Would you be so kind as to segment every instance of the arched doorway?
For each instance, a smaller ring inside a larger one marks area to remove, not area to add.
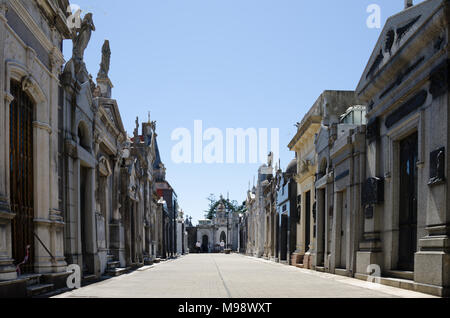
[[[16,214],[12,222],[12,255],[15,261],[16,265],[25,262],[24,264],[20,266],[21,273],[33,273],[34,251],[34,196],[33,177],[34,173],[33,168],[33,129],[34,111],[35,105],[29,96],[23,91],[20,83],[15,81],[11,81],[11,92],[14,98],[10,106],[10,146],[9,150],[10,166],[10,199],[12,212]]]
[[[227,241],[225,232],[223,230],[220,235],[220,242],[222,242],[222,240],[225,244],[225,246],[227,245]]]
[[[203,235],[202,240],[202,252],[207,253],[209,252],[208,245],[209,247],[209,239],[208,235]]]

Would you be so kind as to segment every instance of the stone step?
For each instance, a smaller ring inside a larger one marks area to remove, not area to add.
[[[113,268],[115,269],[107,270],[105,273],[105,275],[112,276],[112,277],[119,276],[125,274],[129,272],[130,268]]]
[[[24,274],[17,277],[20,279],[25,279],[26,281],[26,285],[29,286],[40,284],[40,279],[42,275],[40,274]]]
[[[107,261],[109,262],[114,261],[114,255],[108,254],[107,257]]]
[[[345,277],[349,276],[349,274],[347,270],[346,269],[336,268],[335,269],[335,274],[341,276],[347,276]]]
[[[412,271],[401,271],[391,270],[389,271],[385,271],[385,275],[382,276],[384,276],[394,278],[409,280],[414,280],[414,272]]]
[[[93,281],[97,280],[97,279],[96,275],[92,274],[85,274],[82,279],[82,282],[85,283],[93,282]]]
[[[153,263],[153,260],[149,259],[145,259],[144,261],[144,265],[153,265],[154,261]]]
[[[140,268],[144,266],[144,263],[138,263],[140,262],[131,264],[131,266],[129,266],[133,269],[137,269]]]
[[[64,288],[56,289],[54,289],[52,290],[43,294],[40,294],[33,297],[36,298],[47,298],[45,299],[55,296],[74,290],[67,287]]]
[[[118,261],[111,261],[107,263],[107,269],[109,269],[107,270],[114,269],[120,266],[120,262]]]
[[[155,263],[160,263],[161,259],[160,261],[160,258],[157,258],[152,261]]]
[[[37,285],[28,286],[27,289],[27,295],[31,297],[41,295],[39,294],[44,294],[49,292],[53,289],[54,285],[52,284],[35,284]]]
[[[316,266],[315,270],[319,272],[325,272],[325,267],[321,266]]]

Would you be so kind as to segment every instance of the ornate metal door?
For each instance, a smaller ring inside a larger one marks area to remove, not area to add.
[[[289,260],[288,259],[288,218],[287,214],[281,214],[280,219],[281,219],[280,230],[280,260],[285,261]]]
[[[202,240],[202,250],[204,253],[208,253],[209,239],[207,235],[203,235]]]
[[[346,260],[347,256],[347,244],[346,244],[348,236],[347,229],[348,214],[347,201],[347,191],[344,191],[339,194],[341,197],[341,226],[340,249],[340,268],[345,269],[347,264]]]
[[[305,205],[305,251],[306,253],[309,249],[311,232],[311,193],[309,190],[306,194]]]
[[[400,171],[399,224],[399,258],[398,267],[402,270],[414,270],[414,257],[417,247],[417,168],[416,164],[418,156],[418,134],[415,133],[400,142]]]
[[[33,115],[34,105],[32,101],[23,90],[20,83],[13,81],[11,83],[11,91],[14,99],[10,106],[10,149],[9,153],[10,165],[10,200],[12,210],[16,215],[12,223],[12,253],[16,264],[20,264],[20,273],[27,273],[33,272],[34,252],[34,222],[33,173]]]

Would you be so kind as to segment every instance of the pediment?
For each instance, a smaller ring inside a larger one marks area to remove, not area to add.
[[[93,99],[91,91],[90,83],[88,81],[82,84],[81,85],[80,92],[76,96],[77,101],[77,105],[81,108],[86,110],[90,109],[93,103]]]
[[[119,131],[125,135],[127,135],[126,134],[120,114],[117,103],[115,100],[107,99],[106,100],[100,99],[99,108],[103,109],[105,113],[107,118],[114,127]]]
[[[428,22],[429,18],[435,13],[438,8],[444,4],[445,0],[428,0],[402,11],[395,15],[388,18],[361,78],[357,88],[357,92],[361,92],[380,72],[401,50],[421,27]]]

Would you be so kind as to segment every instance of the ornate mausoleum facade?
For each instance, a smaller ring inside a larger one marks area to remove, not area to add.
[[[25,296],[65,287],[68,265],[77,264],[80,268],[81,280],[86,281],[97,279],[104,275],[117,275],[168,256],[176,256],[178,251],[184,252],[185,233],[182,226],[177,235],[177,224],[178,204],[166,204],[158,192],[157,182],[165,182],[165,169],[162,163],[157,145],[156,122],[149,120],[141,124],[143,133],[139,134],[139,120],[132,138],[128,136],[123,125],[117,100],[112,98],[113,85],[109,77],[111,53],[109,41],[105,41],[102,48],[100,68],[95,82],[84,64],[84,55],[95,27],[92,13],[85,14],[78,28],[70,29],[67,22],[69,2],[64,0],[54,1],[2,0],[0,6],[0,85],[5,88],[0,91],[0,254],[0,296]],[[65,63],[62,50],[64,38],[73,41],[72,57]]]
[[[450,3],[443,0],[428,0],[415,5],[408,0],[403,11],[388,19],[355,91],[325,91],[297,126],[298,130],[288,147],[296,152],[297,166],[296,174],[298,214],[296,251],[292,253],[292,265],[363,279],[374,279],[373,273],[380,273],[375,282],[441,296],[449,296],[450,278],[449,222],[450,218],[448,177],[450,136],[449,131],[449,75],[448,48]],[[247,195],[249,241],[246,250],[256,256],[262,256],[253,252],[258,242],[257,228],[268,221],[252,222],[258,210],[258,187]],[[270,191],[265,191],[266,200],[270,200]],[[282,230],[280,241],[284,242],[286,237]],[[272,238],[265,236],[266,246]]]
[[[394,277],[409,280],[408,288],[440,295],[449,295],[450,281],[450,252],[449,247],[450,219],[448,175],[449,167],[449,61],[449,1],[429,0],[413,6],[411,2],[402,12],[388,19],[356,90],[359,98],[368,105],[367,121],[366,179],[362,196],[364,211],[363,231],[356,259],[358,276],[363,277],[368,273],[367,267],[374,263],[380,267],[385,282]]]
[[[27,1],[11,0],[0,2],[0,189],[0,280],[8,280],[11,284],[2,284],[3,288],[19,294],[25,290],[26,282],[20,278],[23,274],[30,273],[46,274],[47,280],[65,271],[67,263],[64,256],[64,213],[60,198],[60,155],[61,148],[59,130],[59,78],[64,60],[61,49],[63,40],[72,36],[66,24],[66,9],[67,1]],[[42,184],[47,188],[43,192]]]
[[[199,220],[199,223],[196,228],[196,236],[197,242],[200,242],[201,246],[200,250],[204,253],[214,253],[222,251],[221,250],[220,242],[224,241],[224,249],[229,249],[233,251],[239,251],[240,245],[242,245],[240,233],[240,225],[241,219],[239,214],[230,211],[224,204],[225,200],[221,197],[220,202],[216,208],[215,215],[212,219]]]

